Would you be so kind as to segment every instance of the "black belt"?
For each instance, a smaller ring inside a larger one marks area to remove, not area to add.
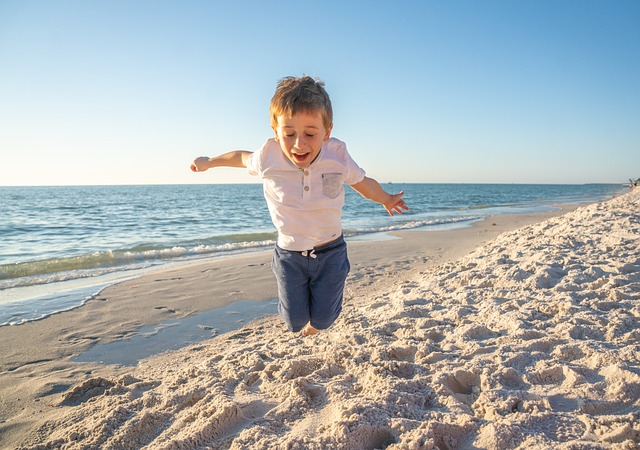
[[[344,244],[344,237],[342,234],[340,237],[334,240],[319,246],[314,247],[310,250],[298,251],[292,251],[290,252],[298,253],[305,257],[309,256],[316,259],[316,255],[325,252],[329,251],[338,247]]]

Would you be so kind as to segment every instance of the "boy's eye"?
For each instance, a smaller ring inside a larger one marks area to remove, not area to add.
[[[296,136],[296,133],[283,133],[283,136],[286,138],[292,138]],[[304,133],[304,136],[311,138],[315,137],[317,135],[314,133]]]

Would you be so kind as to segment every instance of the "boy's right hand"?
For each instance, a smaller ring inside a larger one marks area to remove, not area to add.
[[[209,161],[210,163],[210,158],[205,156],[201,156],[203,157],[199,157],[194,160],[190,167],[193,172],[200,172],[205,171],[210,168]]]

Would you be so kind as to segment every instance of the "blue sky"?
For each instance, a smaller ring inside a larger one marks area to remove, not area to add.
[[[354,159],[373,177],[382,182],[578,183],[621,182],[640,176],[640,2],[633,0],[344,1],[304,2],[280,1],[0,0],[0,185],[135,184],[256,182],[240,169],[223,169],[196,174],[187,170],[193,158],[237,149],[256,150],[271,134],[267,109],[276,84],[282,76],[308,74],[323,79],[334,105],[334,136],[345,141]]]

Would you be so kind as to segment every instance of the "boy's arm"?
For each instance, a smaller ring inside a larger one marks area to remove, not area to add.
[[[253,152],[240,150],[230,152],[211,158],[205,156],[196,158],[191,165],[191,170],[195,172],[201,172],[216,167],[235,167],[240,168],[247,167],[247,163],[249,158]]]
[[[389,214],[393,216],[394,212],[401,213],[405,210],[409,209],[402,199],[404,192],[401,192],[397,194],[389,194],[385,192],[377,181],[366,176],[362,181],[350,186],[365,198],[381,204],[385,207]]]

